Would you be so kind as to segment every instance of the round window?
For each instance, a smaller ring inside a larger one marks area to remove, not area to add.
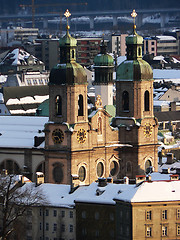
[[[81,166],[79,169],[79,175],[78,173],[79,177],[79,179],[82,183],[85,179],[86,177],[86,170],[84,166]]]
[[[57,183],[61,183],[63,179],[63,171],[61,166],[56,166],[55,168],[54,166],[53,173],[54,181]]]
[[[112,161],[110,165],[110,172],[111,176],[115,176],[118,172],[118,163],[116,161]]]
[[[102,162],[99,162],[97,165],[97,175],[98,177],[102,177],[104,170],[104,166]]]

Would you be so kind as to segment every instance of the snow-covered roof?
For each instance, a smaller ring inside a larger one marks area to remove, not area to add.
[[[99,187],[98,184],[98,183],[93,182],[92,184],[87,187],[83,194],[79,195],[75,200],[77,202],[95,203],[100,204],[110,204],[114,205],[115,204],[114,197],[119,193],[127,190],[128,189],[133,189],[134,187],[134,185],[123,184],[119,184],[107,183],[107,185],[103,187]]]
[[[169,106],[170,105],[170,101],[166,101],[154,100],[153,103],[154,106]],[[154,99],[155,99],[155,98],[154,97]]]
[[[34,61],[33,65],[34,64],[38,63],[37,62],[41,64],[44,64],[35,57],[31,55],[27,52],[24,50],[20,48],[15,48],[17,49],[10,50],[8,53],[0,63],[1,65],[5,64],[8,65],[15,65],[13,66],[22,65],[28,65],[27,59],[31,56]]]
[[[36,136],[41,137],[45,136],[43,132],[41,132],[44,128],[44,124],[48,121],[48,117],[38,117],[30,116],[32,117],[24,116],[0,116],[0,147],[23,148],[33,148],[34,146],[34,137]]]
[[[153,69],[153,76],[154,80],[167,80],[179,83],[180,79],[180,70],[174,69]]]
[[[157,40],[164,41],[168,41],[166,40],[171,41],[176,41],[176,38],[172,36],[168,36],[163,35],[159,36],[155,36],[159,39]]]
[[[177,181],[161,181],[143,182],[143,183],[125,191],[121,193],[116,195],[115,199],[128,202],[152,202],[179,201],[180,199],[180,181],[175,180]]]

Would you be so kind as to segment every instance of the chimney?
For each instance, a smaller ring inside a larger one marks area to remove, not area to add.
[[[129,182],[129,179],[126,175],[123,180],[124,180],[124,184],[127,184],[128,186]]]
[[[147,175],[146,177],[146,181],[151,181],[151,175]]]
[[[136,184],[137,184],[146,180],[146,176],[144,175],[136,175]]]
[[[179,175],[177,174],[172,174],[174,175],[170,175],[170,180],[179,180]]]
[[[170,108],[171,110],[169,111],[176,111],[176,102],[171,102],[170,104]]]
[[[42,172],[36,172],[36,186],[38,186],[43,183],[44,183],[44,173]]]
[[[105,187],[107,184],[106,178],[98,178],[98,186],[101,187]]]
[[[107,183],[113,183],[113,178],[111,177],[107,177]]]
[[[167,162],[165,163],[170,164],[174,163],[173,162],[174,157],[173,153],[167,153]]]

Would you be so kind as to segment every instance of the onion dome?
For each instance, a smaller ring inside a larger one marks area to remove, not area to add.
[[[103,40],[100,46],[100,52],[96,57],[95,55],[94,62],[95,78],[94,85],[96,85],[107,84],[113,82],[113,76],[114,60],[112,56],[108,54],[107,54],[106,50],[106,46]]]
[[[62,38],[61,38],[59,42],[60,46],[60,64],[58,64],[51,70],[49,80],[49,84],[55,84],[59,85],[64,84],[70,85],[79,84],[87,84],[87,77],[86,73],[84,69],[81,65],[76,62],[76,56],[77,40],[70,35],[69,31],[69,27],[67,24],[67,28],[66,35]]]
[[[151,67],[147,62],[142,59],[142,51],[143,37],[139,36],[136,32],[134,26],[134,30],[133,34],[126,37],[127,53],[127,60],[126,60],[120,64],[117,68],[116,79],[119,80],[124,80],[122,79],[131,80],[152,80],[153,76],[153,72]]]
[[[114,67],[114,61],[112,56],[108,54],[107,54],[106,50],[106,46],[104,42],[105,41],[103,41],[100,46],[101,50],[99,54],[95,56],[94,61],[94,67],[99,66],[107,66]]]

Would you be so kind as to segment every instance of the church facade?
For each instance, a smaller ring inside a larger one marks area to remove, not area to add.
[[[107,178],[110,177],[117,180],[126,176],[134,179],[136,175],[147,173],[152,170],[157,171],[157,137],[158,125],[153,113],[153,79],[152,70],[148,63],[142,60],[142,45],[143,41],[142,37],[137,34],[134,27],[133,34],[127,37],[126,41],[127,47],[127,60],[117,67],[116,92],[116,116],[110,125],[109,121],[110,115],[104,110],[101,96],[97,94],[96,103],[96,109],[88,117],[87,100],[87,78],[83,67],[76,62],[76,39],[70,36],[69,31],[68,25],[66,34],[60,41],[60,63],[51,70],[49,82],[49,120],[44,129],[45,135],[45,182],[56,183],[82,185],[87,185],[101,177]],[[102,80],[95,79],[95,83],[98,85],[98,91],[102,91],[101,85],[109,87],[109,82],[112,86],[112,59],[106,56],[108,54],[103,51],[99,63],[95,70],[95,76]],[[106,71],[100,69],[110,69]],[[107,67],[110,62],[110,68]]]

